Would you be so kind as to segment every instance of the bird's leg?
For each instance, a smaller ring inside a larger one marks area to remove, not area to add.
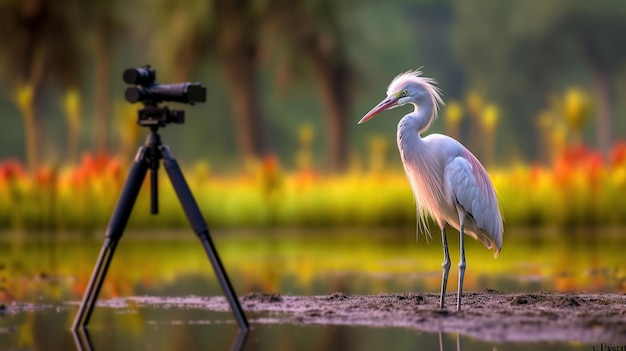
[[[442,282],[441,289],[440,304],[440,308],[443,309],[444,305],[445,294],[448,278],[449,271],[451,266],[449,253],[446,236],[445,229],[445,225],[441,227],[442,242],[444,253],[444,259],[442,263]]]
[[[461,311],[461,304],[462,290],[465,270],[466,268],[466,263],[464,245],[464,226],[465,214],[463,210],[459,211],[460,227],[460,260],[458,265],[459,269],[458,288],[457,311]]]
[[[442,332],[441,329],[438,333],[439,339],[439,349],[440,351],[444,351],[443,344],[443,339]]]

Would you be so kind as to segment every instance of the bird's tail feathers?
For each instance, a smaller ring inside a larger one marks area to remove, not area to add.
[[[486,244],[484,240],[483,243],[488,249],[492,249],[494,254],[494,259],[498,257],[501,250],[498,246],[493,240],[489,239],[488,239]]]
[[[466,229],[465,234],[471,236],[476,240],[480,242],[488,249],[493,250],[494,254],[494,258],[498,257],[501,249],[501,245],[498,245],[497,241],[492,238],[485,231],[481,230],[477,233],[467,230]]]

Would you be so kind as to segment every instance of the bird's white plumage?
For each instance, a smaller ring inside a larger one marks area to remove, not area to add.
[[[402,118],[398,126],[398,134],[397,139],[401,157],[407,177],[413,191],[416,206],[418,225],[418,232],[421,228],[425,235],[430,235],[430,231],[428,226],[427,217],[429,215],[436,219],[441,218],[441,215],[438,210],[438,204],[445,201],[445,194],[442,181],[441,183],[434,180],[443,178],[444,164],[443,159],[432,153],[422,153],[412,152],[422,140],[417,140],[411,136],[418,133],[414,129],[414,120],[407,118]],[[423,165],[419,168],[417,165]]]
[[[503,225],[496,196],[487,173],[477,159],[457,141],[445,135],[433,134],[418,139],[410,136],[417,134],[414,124],[415,120],[410,118],[403,118],[399,124],[398,133],[398,144],[406,174],[414,194],[418,217],[418,228],[426,234],[430,233],[426,219],[429,214],[442,227],[448,224],[458,230],[460,226],[457,204],[466,213],[465,233],[480,241],[497,255],[502,246]],[[421,149],[426,149],[431,152],[415,152]]]
[[[359,125],[369,120],[381,111],[408,104],[414,105],[414,111],[404,116],[398,124],[397,141],[404,168],[415,197],[418,219],[418,228],[429,234],[429,230],[426,224],[426,216],[430,215],[437,223],[441,230],[444,253],[440,307],[444,308],[444,299],[450,264],[445,228],[448,224],[461,232],[457,310],[461,309],[462,288],[466,264],[464,246],[464,234],[468,235],[483,243],[488,248],[492,248],[496,257],[502,246],[503,223],[494,188],[485,169],[474,155],[456,140],[444,135],[432,134],[422,138],[421,134],[427,131],[430,125],[437,116],[439,108],[443,103],[440,90],[435,86],[436,82],[430,78],[422,77],[420,70],[404,72],[393,79],[387,90],[387,97],[366,114],[359,122]]]
[[[492,188],[485,170],[470,152],[463,156],[457,156],[450,160],[445,167],[444,176],[444,190],[446,194],[447,201],[455,203],[468,215],[466,219],[466,234],[470,235],[481,242],[488,248],[494,249],[494,254],[498,254],[502,246],[502,237],[503,225],[498,206],[496,195]],[[458,222],[452,218],[449,223],[458,228]]]
[[[458,210],[466,211],[465,232],[498,254],[502,246],[503,224],[494,188],[485,169],[474,155],[456,140],[444,135],[432,134],[422,138],[420,133],[425,132],[437,115],[439,107],[443,103],[440,90],[435,86],[436,82],[432,79],[421,76],[421,72],[417,70],[403,73],[394,78],[387,90],[388,97],[406,89],[410,92],[407,96],[398,100],[398,105],[409,104],[415,105],[415,111],[404,116],[398,124],[398,145],[405,170],[415,197],[419,226],[425,233],[429,233],[425,216],[430,215],[442,227],[448,224],[459,230],[460,225]]]

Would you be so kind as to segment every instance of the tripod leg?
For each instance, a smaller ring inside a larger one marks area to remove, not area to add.
[[[246,332],[249,328],[247,319],[240,305],[236,294],[231,284],[213,243],[206,223],[189,188],[182,172],[177,162],[173,157],[167,146],[163,145],[161,149],[164,161],[164,165],[168,175],[186,215],[194,231],[200,239],[208,255],[220,284],[226,296],[236,318],[241,330]]]
[[[88,323],[92,312],[117,244],[123,233],[138,194],[148,169],[148,165],[144,158],[147,149],[141,146],[133,163],[119,199],[117,203],[109,223],[102,248],[83,299],[71,329],[75,331],[79,328],[84,328]]]

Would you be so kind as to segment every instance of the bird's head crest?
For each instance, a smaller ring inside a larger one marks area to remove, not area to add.
[[[434,79],[422,76],[421,69],[410,70],[400,74],[394,78],[388,87],[387,91],[387,95],[397,94],[407,87],[408,84],[415,84],[423,88],[432,99],[435,107],[435,117],[437,116],[440,106],[445,104],[444,103],[441,90],[436,85],[437,83]]]

